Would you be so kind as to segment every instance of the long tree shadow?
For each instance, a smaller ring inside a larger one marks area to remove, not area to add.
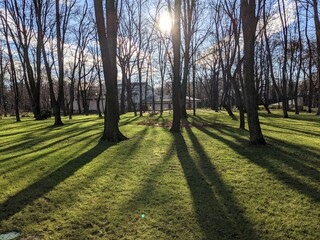
[[[312,167],[311,171],[317,171],[316,169],[319,168],[320,170],[320,153],[317,149],[310,146],[305,146],[297,144],[295,144],[283,141],[268,136],[267,139],[268,142],[272,142],[274,148],[275,148],[279,151],[280,151],[289,156],[290,157],[288,158],[293,160],[292,164],[296,163],[296,162],[303,165],[303,166]],[[304,170],[299,167],[298,166],[297,170]],[[318,175],[318,180],[320,176],[319,172],[317,172],[317,173]],[[289,151],[293,149],[295,150],[293,151]],[[281,160],[286,160],[281,158]]]
[[[303,115],[290,114],[289,112],[289,118],[290,120],[301,121],[306,121],[311,123],[320,124],[319,116],[315,116],[317,115],[314,113],[305,113],[305,111]],[[271,115],[267,113],[261,112],[259,112],[259,115],[266,118],[276,118],[283,119],[283,115],[282,114],[274,113]]]
[[[11,160],[21,156],[26,156],[35,152],[36,151],[41,151],[45,149],[49,149],[57,144],[67,140],[79,137],[83,134],[89,131],[87,130],[89,129],[85,129],[81,131],[80,130],[76,130],[67,132],[67,131],[61,136],[37,137],[29,139],[29,141],[27,137],[20,138],[23,140],[17,142],[16,144],[6,148],[7,149],[0,149],[7,155],[9,155],[9,157],[1,158],[0,160],[0,164]],[[71,142],[63,146],[66,147],[72,144],[72,142]],[[48,142],[47,144],[47,141],[52,139],[56,139],[58,140]],[[37,147],[41,142],[42,146],[41,147]],[[81,140],[77,138],[77,141]],[[93,134],[96,135],[97,133]],[[69,134],[72,133],[71,135]],[[88,137],[83,137],[86,138]],[[20,152],[23,151],[22,153]]]
[[[177,154],[186,178],[192,196],[198,222],[205,236],[205,239],[258,239],[256,234],[249,221],[243,215],[244,210],[239,205],[233,197],[231,189],[228,188],[215,168],[196,137],[190,128],[186,128],[188,135],[192,142],[193,148],[197,153],[199,160],[193,158],[189,152],[189,148],[187,145],[185,140],[181,134],[174,134]]]
[[[318,133],[306,131],[299,129],[287,126],[280,126],[274,123],[266,122],[263,124],[269,126],[276,128],[280,128],[284,130],[287,130],[295,132],[300,134],[309,135],[316,137],[320,137],[320,134]]]
[[[42,151],[42,153],[37,155],[37,156],[31,158],[27,156],[33,153],[33,151],[26,153],[20,155],[25,157],[23,161],[13,162],[9,165],[10,164],[5,164],[8,165],[8,166],[0,170],[0,173],[3,174],[9,173],[9,172],[18,170],[19,169],[38,161],[39,160],[44,158],[49,155],[53,153],[58,153],[56,152],[62,151],[67,148],[69,148],[75,143],[73,142],[69,142],[65,144],[62,146],[60,146],[58,150],[55,148],[50,148],[65,139],[62,139],[49,144],[36,150],[37,151]],[[88,136],[80,137],[85,131],[82,133],[80,133],[74,136],[79,136],[77,140],[78,142],[88,139]],[[16,159],[19,155],[18,156],[14,156],[7,159],[5,161]],[[100,135],[100,133],[96,133],[90,136],[93,137],[97,135]],[[47,151],[43,152],[44,149],[47,149]],[[0,160],[0,164],[3,163]]]
[[[69,138],[71,133],[72,134],[81,134],[88,131],[88,130],[92,130],[97,129],[97,127],[102,124],[100,123],[95,123],[91,125],[84,127],[74,127],[67,129],[64,127],[61,131],[61,132],[58,131],[53,134],[46,134],[56,127],[49,126],[41,129],[41,131],[37,130],[30,130],[26,132],[20,133],[21,137],[17,140],[18,139],[14,139],[12,143],[10,143],[6,142],[6,147],[1,148],[1,151],[8,153],[13,152],[15,153],[25,149],[31,146],[34,146],[47,140],[53,139],[61,136],[67,136],[64,138]],[[4,159],[0,159],[1,162]],[[41,137],[38,136],[41,135]]]
[[[162,175],[165,170],[166,170],[166,166],[169,161],[173,155],[174,153],[174,146],[172,145],[168,150],[167,152],[163,157],[161,161],[154,165],[151,169],[146,181],[143,183],[139,191],[134,194],[134,195],[123,208],[122,210],[134,209],[138,209],[144,207],[152,202],[152,203],[157,202],[155,203],[159,204],[159,199],[153,200],[155,199],[152,199],[157,186],[157,182]]]
[[[230,128],[216,129],[221,134],[217,134],[205,128],[198,128],[198,129],[209,136],[222,142],[228,146],[239,154],[255,164],[266,169],[279,180],[289,187],[309,197],[318,203],[320,200],[320,192],[312,185],[319,184],[318,171],[314,168],[307,165],[298,157],[293,155],[292,154],[281,149],[277,146],[269,145],[262,147],[257,146],[245,147],[246,141],[237,135],[237,129]],[[314,184],[309,184],[303,178],[308,177]],[[289,173],[286,168],[295,170],[295,174]],[[225,136],[229,135],[235,139],[233,140],[228,140]],[[279,142],[274,142],[278,145],[285,145],[286,143],[277,141]],[[307,155],[312,153],[306,150],[302,150]],[[288,145],[290,149],[294,149],[293,145]]]
[[[287,142],[268,136],[267,137],[267,142],[269,142],[269,146],[266,148],[272,148],[274,151],[264,151],[262,158],[270,158],[274,157],[280,163],[286,164],[289,167],[296,170],[296,172],[302,173],[316,181],[320,182],[320,172],[316,169],[320,167],[320,155],[314,152],[307,149],[307,147]],[[233,129],[227,127],[225,128],[215,129],[223,135],[227,135],[232,137],[238,142],[243,141]],[[242,153],[246,153],[247,155],[251,154],[243,150]],[[259,150],[261,149],[257,148],[258,153],[261,154]]]
[[[190,117],[192,120],[192,122],[190,122],[188,121],[189,124],[196,127],[211,127],[218,128],[226,126],[225,123],[218,121],[216,120],[218,119],[206,119],[200,116],[196,115],[197,116],[190,115]]]
[[[11,137],[24,133],[35,132],[39,130],[43,129],[49,124],[45,123],[45,124],[43,123],[35,122],[27,121],[29,122],[24,122],[16,123],[20,125],[13,127],[8,126],[8,124],[5,124],[5,129],[0,129],[0,137]],[[28,124],[28,128],[26,129],[22,127],[26,125],[24,124]],[[5,133],[1,131],[5,130]]]
[[[101,177],[106,178],[113,176],[113,177],[118,175],[120,171],[128,173],[130,172],[130,164],[126,164],[128,159],[122,156],[128,156],[137,150],[149,128],[144,128],[143,130],[136,132],[135,136],[121,143],[122,144],[112,156],[116,156],[115,158],[111,157],[101,160],[101,156],[89,169],[88,167],[84,174],[80,174],[75,183],[71,183],[66,186],[64,186],[63,191],[59,191],[55,196],[51,196],[50,199],[59,198],[59,200],[53,200],[56,204],[56,201],[62,201],[61,205],[59,204],[58,210],[62,205],[67,206],[73,206],[79,201],[79,191],[90,189],[92,185],[96,185],[96,179]],[[90,162],[94,158],[103,153],[110,146],[115,146],[111,144],[107,145],[101,141],[99,144],[87,152],[71,161],[78,161],[81,159],[84,161],[78,164],[79,169]],[[101,205],[92,202],[92,205],[88,206],[91,212],[95,209],[101,212]],[[39,223],[37,218],[28,219],[29,224]],[[121,170],[118,168],[113,172],[108,171],[111,169],[115,169],[115,166],[120,165],[120,162],[124,162],[121,165]],[[42,211],[42,216],[52,214],[52,211]],[[39,198],[50,191],[50,190],[44,192]],[[74,172],[79,170],[74,166]],[[109,191],[109,187],[104,189],[104,191]],[[81,214],[88,214],[88,212],[81,212]],[[72,174],[73,169],[67,172]],[[82,226],[83,222],[79,223],[79,227]],[[69,176],[67,176],[61,180],[63,181]],[[128,143],[129,147],[125,147]],[[81,158],[88,158],[86,160]],[[72,205],[69,204],[71,200]],[[2,209],[0,204],[0,211]],[[1,214],[0,216],[0,223],[1,221]],[[121,177],[124,176],[120,173]],[[63,200],[67,198],[67,201]],[[126,150],[122,149],[126,148]]]
[[[278,158],[283,162],[290,163],[291,167],[295,168],[298,170],[303,170],[300,168],[307,168],[311,166],[310,173],[320,167],[320,155],[317,151],[319,150],[311,146],[307,146],[306,144],[297,142],[298,143],[294,143],[287,141],[280,140],[270,136],[266,136],[266,139],[269,145],[265,148],[262,148],[262,150],[270,147],[275,149],[281,153],[281,158]],[[216,131],[220,132],[219,137],[224,136],[229,136],[235,139],[235,141],[241,145],[234,145],[238,147],[234,149],[241,152],[238,153],[251,154],[242,147],[247,144],[247,137],[246,132],[244,132],[240,129],[235,129],[229,126],[224,126],[220,128],[215,128]],[[264,154],[267,158],[267,154],[271,155],[275,153],[274,151],[265,151]],[[251,150],[259,151],[260,148],[256,148],[252,147]],[[199,130],[206,131],[202,128],[199,128]],[[246,138],[239,138],[240,135]],[[273,132],[277,132],[275,129]],[[213,133],[207,129],[209,132]]]
[[[3,221],[8,219],[12,216],[19,212],[25,207],[40,197],[51,191],[53,188],[71,176],[78,170],[87,164],[107,149],[108,145],[100,143],[88,151],[76,158],[71,160],[48,175],[24,189],[19,192],[12,197],[8,199],[0,205],[0,223]]]
[[[139,116],[134,116],[132,117],[126,117],[122,118],[119,124],[119,126],[124,126],[133,122],[139,119]]]

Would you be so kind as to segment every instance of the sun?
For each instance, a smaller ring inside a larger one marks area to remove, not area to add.
[[[167,12],[163,12],[160,16],[158,21],[158,25],[161,32],[166,33],[170,33],[172,26],[172,19],[169,13]]]

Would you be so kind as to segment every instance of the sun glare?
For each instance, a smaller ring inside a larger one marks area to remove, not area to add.
[[[160,16],[158,26],[159,24],[159,29],[164,33],[170,33],[172,26],[172,20],[170,14],[167,12],[163,12]]]

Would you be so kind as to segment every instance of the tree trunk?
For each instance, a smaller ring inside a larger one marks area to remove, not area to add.
[[[256,7],[255,0],[241,0],[241,16],[243,25],[244,51],[244,63],[243,67],[244,79],[244,84],[246,96],[246,107],[248,122],[250,137],[250,143],[255,144],[264,144],[266,143],[262,134],[258,114],[258,110],[257,95],[254,78],[254,62],[255,40],[256,27],[257,23],[257,19],[255,15],[255,11]]]
[[[299,46],[297,49],[298,52],[299,50],[299,62],[295,85],[294,92],[295,111],[295,114],[299,114],[300,110],[298,104],[298,91],[300,75],[302,67],[303,57],[303,50],[301,32],[301,22],[299,10],[298,5],[298,0],[295,0],[295,8],[297,17],[298,31],[298,40]],[[302,107],[303,109],[303,106]]]
[[[81,93],[80,84],[80,79],[78,80],[77,89],[77,100],[78,110],[78,114],[81,114],[82,113],[81,102],[81,96],[80,91]]]
[[[116,5],[114,0],[106,0],[106,21],[107,25],[105,27],[105,19],[103,13],[103,7],[102,0],[94,0],[94,4],[97,26],[99,41],[104,73],[106,88],[106,103],[104,123],[104,129],[103,134],[101,138],[102,141],[117,142],[127,139],[120,131],[118,126],[119,116],[119,105],[118,101],[117,80],[116,48],[117,46],[117,12]]]
[[[310,38],[307,38],[309,53],[309,65],[308,69],[309,85],[308,102],[308,112],[310,113],[312,112],[313,88],[312,70],[312,50],[311,45],[309,39]]]
[[[193,17],[195,9],[195,0],[186,0],[188,1],[184,1],[183,8],[184,12],[183,17],[184,15],[184,30],[183,28],[184,34],[184,45],[185,50],[184,55],[184,60],[183,75],[181,87],[180,109],[181,113],[181,117],[186,119],[188,117],[186,109],[186,101],[187,85],[190,67],[190,50],[192,35],[194,31],[193,26]],[[189,95],[190,97],[190,92]]]
[[[124,114],[125,112],[125,92],[127,83],[126,82],[126,77],[125,66],[121,65],[122,77],[121,91],[120,100],[120,114]]]
[[[213,78],[211,98],[212,99],[211,108],[217,112],[219,111],[219,80],[219,73],[218,71],[213,73]]]
[[[164,89],[164,76],[161,75],[161,86],[160,101],[160,116],[162,116],[163,112],[163,105]]]
[[[288,92],[287,87],[288,89],[287,76],[287,72],[288,52],[288,33],[287,18],[284,0],[281,0],[281,4],[279,0],[278,0],[278,8],[281,22],[283,37],[283,42],[282,40],[283,48],[283,53],[282,74],[282,103],[283,117],[285,118],[289,118],[288,113],[289,106],[288,105]]]
[[[318,8],[318,0],[313,0],[314,18],[315,26],[316,30],[317,46],[317,70],[318,88],[318,106],[317,115],[320,115],[320,24]]]
[[[67,109],[68,109],[67,104],[64,93],[62,96],[62,103],[61,104],[62,108],[63,116],[66,116],[64,117],[68,116]]]
[[[160,40],[158,44],[158,56],[159,68],[161,80],[160,98],[160,116],[162,116],[164,110],[163,107],[164,88],[164,84],[167,62],[167,51],[163,51],[163,45],[165,44],[164,41]]]
[[[245,129],[245,125],[244,110],[243,102],[239,86],[236,80],[236,75],[234,76],[230,76],[231,81],[233,85],[235,92],[236,99],[238,108],[239,109],[240,119],[240,123],[239,128],[241,129]]]
[[[0,120],[5,111],[5,104],[4,87],[4,76],[6,72],[7,65],[8,64],[4,65],[4,61],[2,48],[0,50]],[[0,45],[1,48],[2,46],[3,45]]]
[[[147,104],[147,98],[148,84],[149,72],[149,68],[148,66],[146,76],[145,80],[146,79],[144,91],[144,112],[149,110]]]
[[[55,5],[56,7],[56,26],[57,44],[58,64],[58,75],[59,73],[58,80],[58,96],[54,106],[55,110],[55,121],[54,125],[57,126],[63,125],[63,123],[61,117],[61,107],[63,99],[64,91],[63,92],[64,86],[64,71],[63,50],[63,43],[61,33],[61,21],[60,6],[59,8],[60,2],[61,1],[57,0]]]
[[[195,76],[196,66],[194,62],[193,63],[193,67],[192,82],[192,89],[193,105],[193,116],[196,116],[196,106],[195,95],[196,97],[195,93],[195,91],[196,85],[195,87],[196,81]]]
[[[143,102],[142,93],[142,70],[139,66],[138,68],[138,72],[139,86],[139,116],[143,116],[143,104],[142,100]]]
[[[97,109],[99,117],[100,118],[102,117],[102,113],[100,107],[101,97],[103,96],[102,93],[102,82],[100,72],[100,67],[98,70],[99,87],[99,92],[97,102]]]
[[[154,87],[153,71],[152,67],[153,67],[151,63],[149,64],[151,64],[150,75],[151,86],[152,94],[152,112],[155,112],[155,94],[154,89],[155,85]]]
[[[69,119],[72,119],[72,117],[74,110],[73,106],[74,100],[74,90],[75,92],[74,83],[75,79],[73,77],[71,80],[69,92],[70,96],[69,111]]]
[[[180,86],[181,88],[180,79],[181,79],[180,72],[180,54],[181,32],[180,26],[181,6],[181,0],[175,0],[174,11],[174,21],[172,29],[173,52],[174,56],[173,65],[173,74],[172,93],[173,115],[173,122],[170,131],[173,132],[180,132],[181,111],[180,110]]]

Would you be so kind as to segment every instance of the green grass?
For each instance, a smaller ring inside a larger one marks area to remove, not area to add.
[[[134,117],[129,113],[121,117],[121,131],[130,139],[115,145],[98,142],[104,123],[95,116],[77,116],[72,120],[64,119],[66,126],[52,128],[53,120],[34,121],[30,118],[23,118],[21,123],[16,123],[10,118],[0,120],[0,233],[19,230],[22,239],[209,239],[320,239],[320,118],[311,114],[291,115],[289,119],[282,119],[280,111],[270,115],[261,112],[262,129],[269,145],[262,147],[248,145],[248,132],[238,129],[239,122],[229,118],[225,112],[204,111],[198,111],[198,116],[190,118],[181,134],[171,134],[166,127],[172,116]]]

